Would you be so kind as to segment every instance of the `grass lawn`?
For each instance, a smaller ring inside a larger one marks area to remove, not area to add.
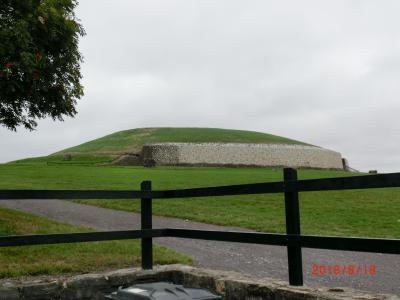
[[[219,168],[159,167],[151,169],[140,167],[128,167],[62,164],[48,164],[39,160],[0,165],[0,189],[129,189],[138,190],[141,180],[153,180],[153,189],[170,189],[274,181],[282,180],[282,169]],[[387,237],[400,238],[400,188],[388,188],[382,189],[301,193],[300,198],[302,234],[316,234],[352,236]],[[154,214],[178,217],[209,223],[246,227],[268,232],[285,232],[284,203],[282,194],[273,194],[269,195],[258,195],[161,200],[154,200]],[[130,211],[139,211],[139,202],[134,200],[90,200],[81,202],[106,207]],[[355,175],[347,172],[314,170],[299,170],[300,179],[345,176]]]
[[[13,247],[8,247],[0,248],[0,278],[18,277],[32,275],[40,275],[70,273],[77,273],[127,267],[140,266],[140,240],[134,240],[132,241],[118,241],[96,242],[66,244]],[[0,236],[11,235],[57,233],[80,232],[87,232],[93,230],[87,228],[65,224],[49,220],[45,218],[35,216],[10,209],[0,208]],[[191,258],[160,246],[155,246],[154,251],[155,264],[161,264],[180,263],[191,264]]]

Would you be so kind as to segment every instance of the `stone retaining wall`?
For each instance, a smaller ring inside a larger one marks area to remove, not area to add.
[[[220,271],[201,269],[180,265],[172,265],[168,266],[158,266],[151,270],[144,271],[136,268],[93,274],[86,274],[69,277],[49,277],[37,280],[27,280],[23,281],[13,280],[0,280],[0,300],[80,300],[96,300],[105,299],[105,296],[116,290],[121,286],[126,287],[138,283],[160,281],[165,281],[183,285],[187,287],[204,288],[222,296],[224,300],[293,300],[297,299],[308,300],[347,300],[351,299],[374,300],[399,300],[400,298],[394,295],[372,294],[345,288],[317,288],[289,286],[286,282],[267,278],[260,279],[233,272]]]
[[[161,143],[159,144],[152,144],[143,146],[142,152],[144,164],[149,163],[160,165],[198,165],[221,166],[243,166],[276,167],[312,168],[329,169],[343,169],[343,164],[341,154],[337,152],[314,146],[278,144],[258,144],[222,143]]]

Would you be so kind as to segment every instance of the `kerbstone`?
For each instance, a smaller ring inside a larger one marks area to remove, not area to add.
[[[345,300],[349,299],[368,300],[399,300],[399,296],[383,294],[372,294],[345,288],[318,288],[289,286],[286,282],[269,278],[257,278],[238,273],[203,269],[180,265],[170,265],[168,266],[157,266],[152,270],[144,270],[134,268],[101,273],[72,276],[68,278],[60,277],[47,278],[42,280],[9,280],[0,282],[0,299],[23,300],[55,299],[66,300],[86,300],[91,299],[98,300],[105,299],[104,296],[116,290],[119,286],[126,287],[138,283],[156,281],[165,281],[186,286],[203,288],[208,289],[212,292],[223,296],[224,300],[290,300],[298,299],[309,300]]]
[[[61,287],[57,281],[51,282],[36,282],[23,284],[20,288],[20,299],[29,300],[48,300],[59,299],[60,295]]]
[[[14,286],[9,287],[5,286],[4,287],[0,287],[0,300],[19,300],[20,298],[18,287]]]

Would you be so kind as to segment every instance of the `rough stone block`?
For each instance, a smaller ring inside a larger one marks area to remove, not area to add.
[[[114,291],[120,286],[124,287],[138,283],[152,281],[165,281],[188,286],[208,289],[212,292],[223,296],[224,300],[318,300],[345,300],[349,299],[366,300],[399,300],[400,298],[394,295],[382,295],[362,292],[346,288],[322,288],[298,287],[290,286],[285,282],[268,278],[256,278],[238,273],[232,272],[209,270],[179,265],[158,266],[151,270],[142,270],[134,268],[96,274],[87,274],[75,276],[66,279],[61,277],[54,277],[52,281],[36,280],[22,282],[17,280],[8,280],[0,285],[0,300],[42,300],[51,299],[72,300],[104,299],[104,296]]]
[[[20,299],[19,295],[19,291],[17,287],[13,286],[8,287],[6,286],[4,287],[0,287],[0,300],[18,300]]]
[[[60,297],[61,285],[56,281],[51,282],[35,283],[29,283],[25,284],[20,287],[20,298],[26,300],[50,300],[59,299]]]

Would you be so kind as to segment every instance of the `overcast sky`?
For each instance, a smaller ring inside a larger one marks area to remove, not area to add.
[[[218,127],[261,131],[289,137],[341,152],[354,168],[362,170],[376,169],[386,172],[400,171],[400,89],[400,1],[350,1],[272,1],[142,0],[81,0],[76,12],[88,34],[80,42],[80,48],[86,60],[82,66],[85,95],[78,105],[78,115],[63,122],[41,121],[35,133],[21,128],[16,134],[0,126],[0,162],[33,156],[45,155],[120,130],[142,127],[170,126],[199,127]]]

